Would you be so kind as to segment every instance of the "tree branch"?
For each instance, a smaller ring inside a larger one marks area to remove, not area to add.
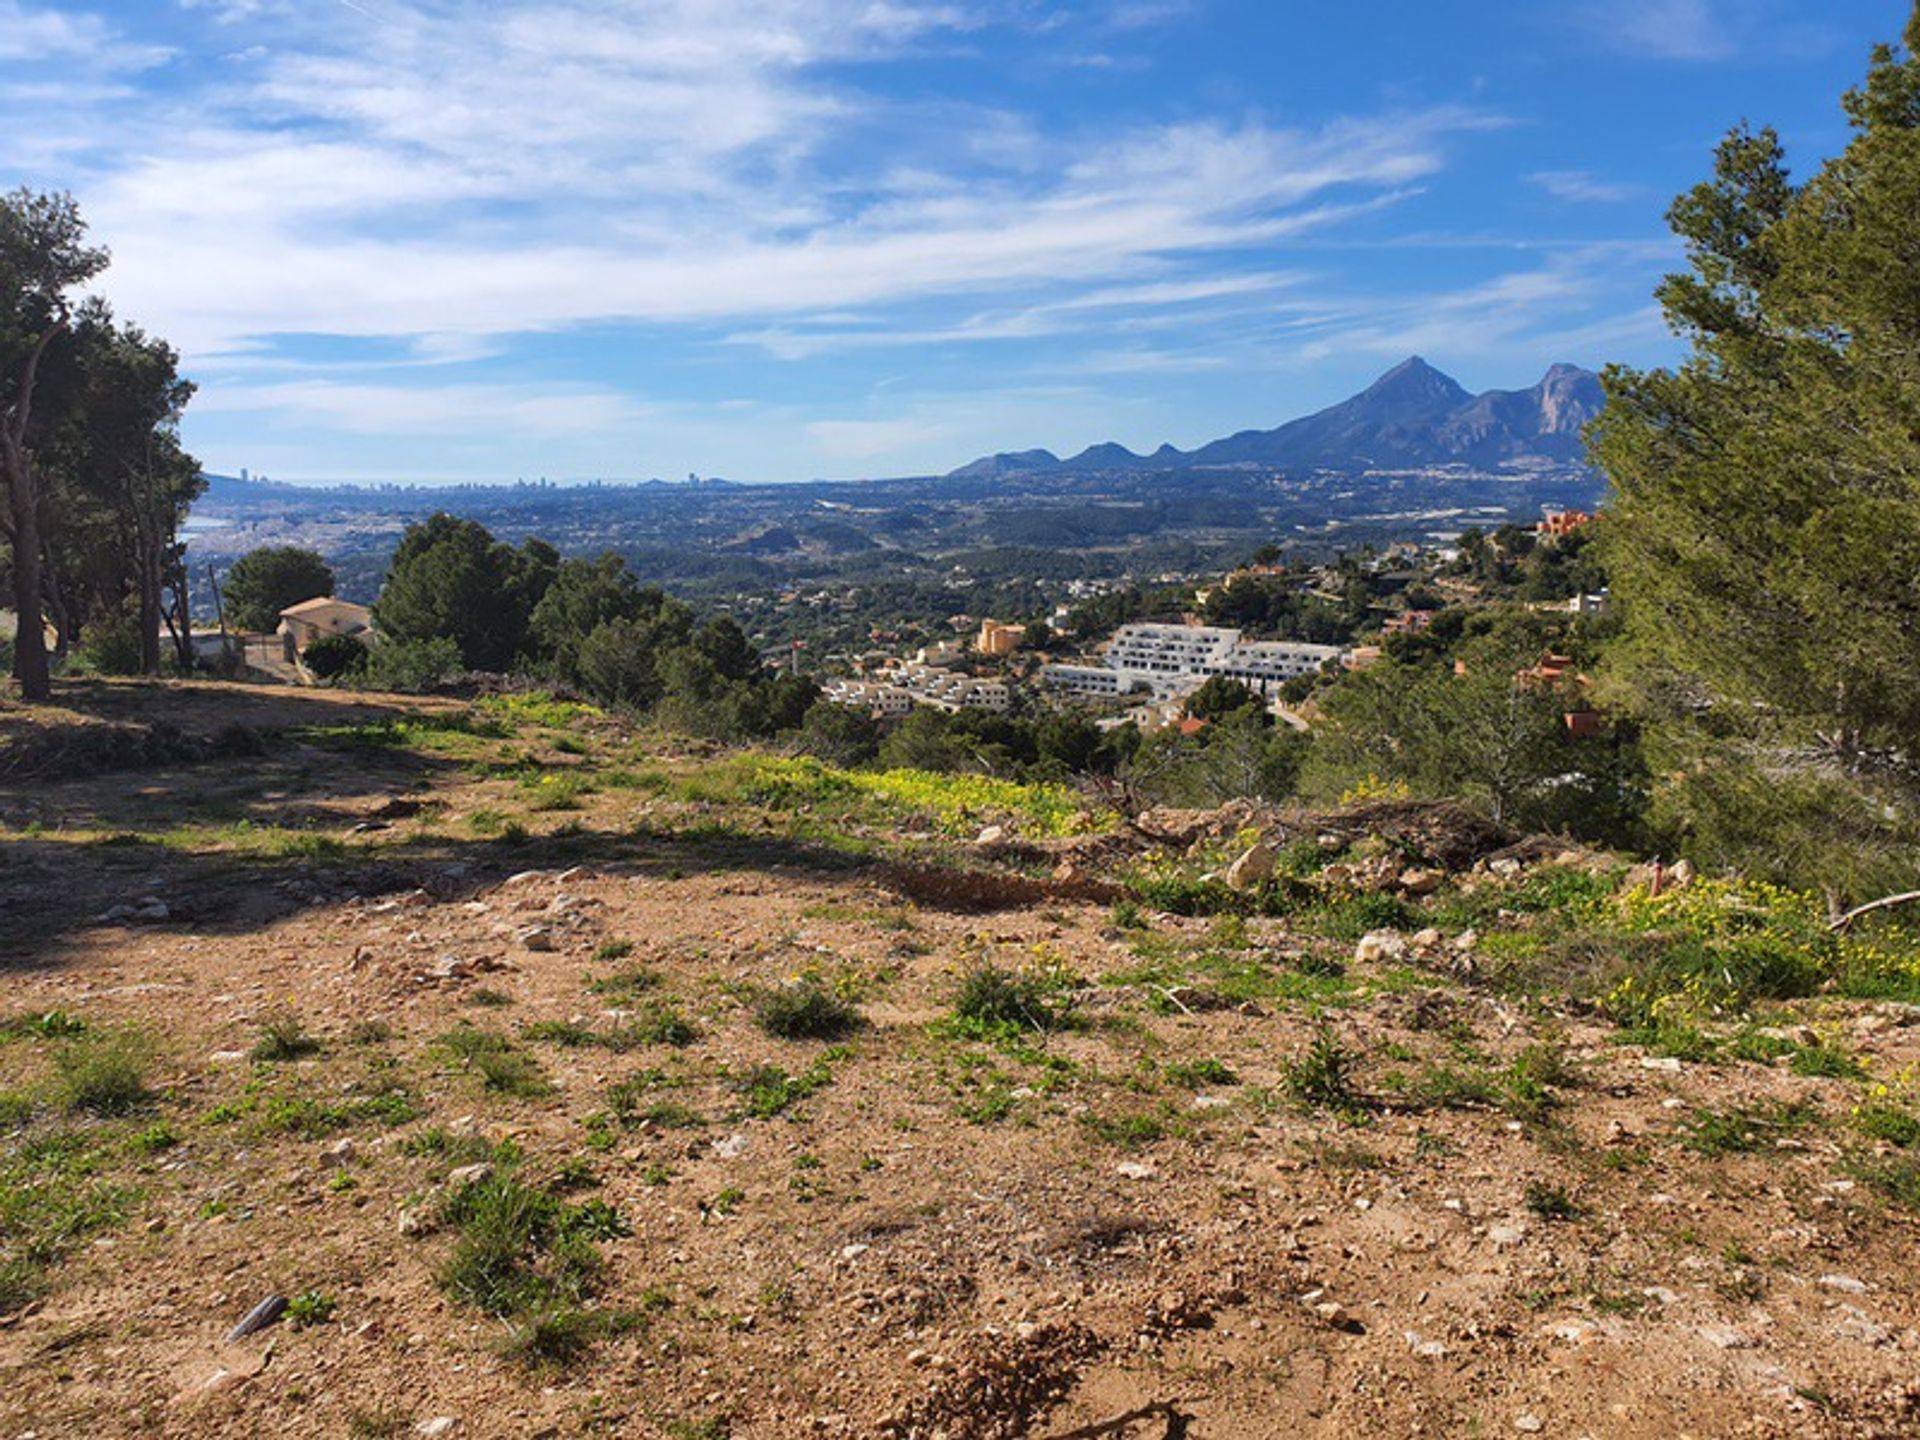
[[[1883,897],[1856,907],[1837,916],[1830,922],[1829,929],[1831,933],[1842,933],[1851,927],[1854,921],[1869,913],[1920,901],[1920,891],[1912,891]]]

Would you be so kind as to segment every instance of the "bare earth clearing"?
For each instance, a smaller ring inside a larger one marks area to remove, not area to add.
[[[52,717],[0,705],[0,1262],[0,1431],[9,1436],[489,1435],[1061,1437],[1910,1435],[1920,1431],[1920,1295],[1911,1212],[1866,1176],[1920,1136],[1856,1123],[1920,1061],[1920,1008],[1828,992],[1704,1028],[1698,1053],[1656,1055],[1591,1006],[1492,983],[1458,923],[1468,905],[1523,939],[1558,923],[1498,899],[1547,872],[1589,879],[1600,857],[1454,866],[1439,891],[1397,898],[1408,943],[1356,948],[1366,907],[1208,918],[1105,897],[1149,842],[1040,836],[1018,814],[952,813],[861,793],[795,800],[741,782],[738,758],[674,748],[589,712],[235,688],[97,685],[69,687]],[[764,1022],[768,994],[853,1002],[864,1024],[782,1039]],[[956,995],[987,966],[1014,986],[1015,1004],[956,1017]],[[1234,822],[1163,847],[1170,863],[1245,848]],[[268,1295],[299,1299],[296,1313],[229,1344],[235,1322]],[[478,1216],[529,1205],[506,1248],[487,1253]],[[1360,873],[1379,845],[1345,834],[1321,847]],[[115,1057],[138,1072],[133,1094],[113,1091]],[[1010,843],[974,843],[997,820]]]

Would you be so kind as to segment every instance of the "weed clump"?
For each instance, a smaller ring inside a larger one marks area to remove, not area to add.
[[[795,983],[763,992],[755,1006],[755,1021],[765,1033],[780,1039],[837,1040],[851,1034],[866,1022],[857,1006],[816,979],[808,978]]]
[[[453,1298],[495,1316],[505,1317],[549,1310],[558,1306],[576,1304],[592,1292],[604,1264],[589,1237],[579,1233],[572,1218],[577,1212],[551,1195],[503,1174],[467,1185],[449,1198],[439,1218],[459,1236],[440,1276],[441,1287]]]
[[[321,1042],[307,1032],[301,1019],[290,1011],[281,1011],[270,1015],[262,1022],[260,1036],[249,1051],[250,1058],[259,1062],[291,1062],[317,1054],[322,1050]]]
[[[143,1072],[147,1057],[146,1046],[133,1037],[119,1036],[101,1040],[75,1042],[57,1051],[54,1057],[61,1099],[67,1109],[104,1117],[126,1115],[145,1107],[154,1098],[144,1082]]]
[[[1022,1033],[1049,1033],[1063,1028],[1070,1021],[1072,1005],[1061,979],[1053,973],[1037,970],[1014,972],[988,962],[973,967],[963,978],[954,999],[954,1027],[975,1038],[1001,1038]]]
[[[1283,1082],[1286,1089],[1300,1104],[1329,1110],[1345,1116],[1356,1116],[1364,1113],[1365,1105],[1352,1080],[1351,1069],[1354,1057],[1329,1029],[1321,1028],[1301,1055],[1284,1063]]]
[[[550,1093],[551,1087],[536,1061],[515,1048],[506,1036],[463,1024],[441,1036],[438,1043],[480,1076],[487,1090],[525,1098],[534,1098]]]
[[[757,1118],[771,1118],[780,1114],[792,1105],[826,1087],[832,1080],[830,1068],[821,1060],[800,1075],[791,1075],[778,1065],[759,1065],[745,1072],[736,1080],[734,1088],[741,1097],[741,1114]]]

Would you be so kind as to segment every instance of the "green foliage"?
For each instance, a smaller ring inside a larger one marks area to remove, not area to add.
[[[767,990],[758,999],[754,1008],[756,1022],[764,1032],[777,1038],[835,1040],[845,1037],[864,1024],[864,1018],[856,1005],[815,978],[807,977],[794,983]]]
[[[368,660],[368,647],[354,635],[333,634],[320,637],[309,644],[301,655],[301,662],[316,679],[324,682],[337,680],[343,677],[359,677],[366,667]]]
[[[1200,1089],[1210,1086],[1237,1086],[1240,1082],[1239,1077],[1231,1067],[1216,1059],[1206,1058],[1189,1062],[1172,1063],[1165,1067],[1165,1075],[1170,1083],[1189,1089]]]
[[[299,1060],[320,1053],[322,1044],[307,1032],[299,1016],[289,1011],[280,1011],[269,1015],[262,1021],[259,1038],[249,1051],[250,1059],[263,1062],[279,1062]]]
[[[1120,768],[1130,787],[1144,800],[1156,804],[1206,807],[1241,798],[1284,800],[1294,793],[1308,745],[1305,737],[1288,726],[1271,726],[1260,707],[1242,705],[1227,710],[1196,735],[1182,735],[1177,728],[1164,729],[1140,740]],[[1235,696],[1218,691],[1205,704],[1228,704]]]
[[[1910,1149],[1920,1145],[1920,1120],[1907,1110],[1888,1104],[1874,1104],[1857,1109],[1852,1118],[1853,1127],[1864,1136],[1901,1149]]]
[[[1562,1189],[1536,1181],[1530,1181],[1525,1187],[1522,1200],[1530,1212],[1542,1219],[1552,1221],[1568,1221],[1580,1218],[1583,1212],[1574,1200]]]
[[[452,637],[428,637],[407,640],[386,638],[367,649],[364,667],[353,677],[356,684],[371,690],[411,693],[422,693],[466,668],[459,645]]]
[[[1920,310],[1913,302],[1911,253],[1920,231],[1920,151],[1913,143],[1920,58],[1882,48],[1865,83],[1845,101],[1855,134],[1844,151],[1796,184],[1775,131],[1736,127],[1718,147],[1712,177],[1675,201],[1668,220],[1687,248],[1688,272],[1669,276],[1658,293],[1670,325],[1691,350],[1676,370],[1607,372],[1608,406],[1593,428],[1593,450],[1614,484],[1602,541],[1627,629],[1616,682],[1647,715],[1659,774],[1683,777],[1663,788],[1663,821],[1704,860],[1736,862],[1776,878],[1852,896],[1884,885],[1903,889],[1920,871],[1914,819],[1920,784],[1911,738],[1920,731],[1920,689],[1909,681],[1920,659],[1920,445],[1910,398],[1920,390]]]
[[[1303,786],[1316,797],[1335,799],[1369,777],[1381,776],[1401,783],[1418,798],[1467,798],[1498,821],[1524,828],[1567,831],[1611,843],[1632,843],[1638,836],[1646,782],[1637,752],[1628,736],[1575,740],[1567,731],[1563,715],[1586,705],[1584,688],[1570,675],[1557,683],[1527,675],[1550,649],[1584,665],[1592,654],[1580,621],[1509,609],[1473,618],[1457,647],[1441,655],[1392,656],[1325,689]]]
[[[1155,1114],[1134,1111],[1108,1116],[1089,1111],[1082,1115],[1081,1123],[1091,1134],[1104,1143],[1128,1150],[1144,1149],[1163,1138],[1167,1128],[1163,1118]]]
[[[1015,972],[987,962],[975,965],[965,973],[955,994],[953,1020],[960,1031],[985,1038],[1016,1036],[1024,1032],[1046,1033],[1061,1029],[1070,1022],[1073,1007],[1062,977],[1053,971],[1036,968]]]
[[[322,1325],[332,1319],[338,1303],[335,1298],[317,1289],[309,1289],[291,1298],[288,1302],[285,1314],[289,1324],[295,1328],[302,1329]]]
[[[1282,1063],[1283,1086],[1294,1099],[1307,1106],[1326,1109],[1347,1116],[1364,1114],[1365,1105],[1353,1083],[1351,1072],[1354,1056],[1328,1028],[1320,1028],[1303,1053]]]
[[[243,631],[268,633],[277,629],[282,611],[302,602],[334,595],[335,576],[320,554],[297,546],[255,548],[235,562],[221,587],[229,625]]]
[[[113,1157],[94,1137],[77,1130],[59,1130],[9,1145],[0,1155],[0,1315],[11,1314],[43,1292],[48,1283],[47,1271],[87,1237],[125,1222],[137,1195],[133,1190],[100,1177]]]
[[[741,1114],[757,1118],[771,1118],[782,1113],[796,1102],[809,1096],[831,1083],[832,1075],[827,1063],[823,1058],[800,1075],[791,1075],[780,1066],[768,1064],[755,1066],[735,1078],[734,1089],[741,1098]]]
[[[82,673],[106,675],[137,675],[143,670],[141,633],[137,619],[119,610],[101,615],[82,632],[82,639],[75,656],[75,669]]]
[[[536,1098],[550,1093],[552,1088],[535,1060],[514,1048],[507,1036],[463,1024],[439,1037],[438,1044],[450,1052],[481,1077],[486,1090],[527,1098]]]
[[[576,1305],[596,1288],[604,1266],[593,1242],[626,1232],[616,1213],[599,1201],[575,1208],[508,1175],[496,1175],[463,1187],[446,1201],[440,1217],[443,1224],[457,1231],[458,1240],[440,1275],[441,1286],[452,1298],[497,1316],[548,1313],[559,1307]]]
[[[518,551],[499,542],[480,524],[441,513],[408,528],[397,548],[374,610],[378,630],[394,642],[453,641],[466,668],[499,671],[510,669],[526,643],[529,618],[558,570],[558,556],[543,542],[530,540]]]
[[[657,590],[644,590],[628,571],[623,558],[608,551],[595,560],[569,559],[561,562],[552,582],[531,613],[528,631],[535,651],[555,675],[571,684],[583,683],[579,657],[584,640],[604,623],[635,620],[650,609],[657,610],[663,599]]]
[[[150,1049],[138,1036],[122,1035],[73,1041],[55,1052],[54,1059],[60,1095],[66,1108],[100,1116],[122,1116],[145,1107],[153,1098],[142,1077]]]
[[[1818,1119],[1818,1112],[1810,1106],[1798,1102],[1699,1110],[1682,1123],[1682,1142],[1688,1149],[1710,1157],[1772,1150],[1776,1141],[1808,1126]]]

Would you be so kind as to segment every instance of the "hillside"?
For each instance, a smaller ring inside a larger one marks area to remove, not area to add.
[[[1581,429],[1605,403],[1596,374],[1574,366],[1556,363],[1536,385],[1519,391],[1489,391],[1476,396],[1416,356],[1393,368],[1356,397],[1270,430],[1247,430],[1185,452],[1166,445],[1144,457],[1108,441],[1064,460],[1043,449],[988,456],[952,472],[957,477],[1031,475],[1062,471],[1093,472],[1253,466],[1298,471],[1465,465],[1486,468],[1523,460],[1563,466],[1584,464]]]
[[[1328,814],[1151,812],[1126,823],[1069,792],[678,746],[541,696],[431,701],[220,686],[65,684],[52,711],[0,707],[8,996],[0,1024],[0,1415],[38,1434],[832,1436],[992,1437],[1505,1434],[1889,1436],[1913,1431],[1920,1295],[1911,1267],[1920,1129],[1899,1077],[1920,1061],[1919,988],[1880,936],[1829,937],[1817,901],[1680,876],[1661,897],[1607,856],[1514,837],[1450,807],[1391,805]],[[293,1306],[257,1334],[222,1338],[270,1296]]]

